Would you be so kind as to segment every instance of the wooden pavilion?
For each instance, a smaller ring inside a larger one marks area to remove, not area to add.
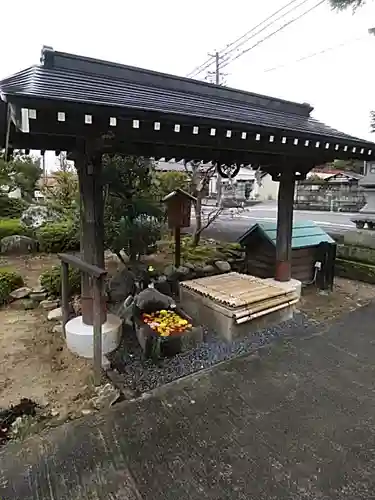
[[[49,47],[43,47],[40,63],[0,81],[0,147],[10,152],[14,149],[27,149],[68,151],[75,162],[79,177],[82,206],[82,251],[85,262],[104,268],[103,219],[103,204],[101,180],[102,154],[107,153],[140,155],[156,158],[214,161],[219,165],[247,165],[258,166],[280,182],[276,250],[276,279],[287,282],[291,276],[291,248],[294,186],[296,180],[304,178],[313,167],[339,159],[351,159],[375,161],[375,144],[337,131],[311,117],[312,106],[242,91],[175,76],[56,51]],[[81,292],[87,303],[83,308],[84,322],[93,324],[89,305],[91,294],[90,284],[86,283]]]

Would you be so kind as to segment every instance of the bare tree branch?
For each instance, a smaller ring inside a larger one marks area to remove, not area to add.
[[[207,219],[203,222],[202,222],[201,226],[197,232],[199,235],[206,229],[220,216],[223,211],[223,208],[219,207],[212,211],[207,215]]]

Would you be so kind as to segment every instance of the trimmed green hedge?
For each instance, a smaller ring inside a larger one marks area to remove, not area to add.
[[[80,244],[78,231],[72,221],[63,221],[61,222],[49,223],[41,227],[37,232],[37,239],[38,239],[41,252],[52,253],[66,252],[79,250]]]
[[[40,277],[40,283],[43,288],[47,291],[49,295],[57,297],[61,296],[61,266],[55,266],[50,269],[45,271],[44,271]],[[71,267],[69,267],[69,283],[70,295],[72,295],[80,293],[81,279],[81,274],[79,270]]]
[[[29,205],[25,200],[21,199],[10,198],[4,195],[0,195],[0,218],[14,218],[21,217],[23,211],[27,209]]]
[[[32,231],[22,225],[19,219],[2,219],[0,222],[0,240],[5,237],[10,236],[17,235],[32,236]]]
[[[33,237],[37,239],[39,243],[40,252],[51,253],[66,252],[79,250],[80,244],[79,237],[79,233],[76,226],[72,221],[61,221],[46,224],[34,232],[34,231],[22,225],[19,219],[0,219],[0,240],[5,237],[9,236],[18,235]]]
[[[18,288],[22,287],[24,284],[22,277],[17,273],[9,269],[0,268],[0,306],[8,301],[10,293]]]

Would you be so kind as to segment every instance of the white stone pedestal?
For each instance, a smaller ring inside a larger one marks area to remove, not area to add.
[[[82,316],[78,316],[67,322],[65,326],[66,340],[68,349],[79,356],[92,359],[93,357],[93,326],[83,323]],[[102,326],[102,353],[103,357],[107,354],[115,350],[119,345],[121,339],[122,323],[122,319],[113,314],[107,314],[107,320]],[[103,359],[103,364],[105,364],[107,360]]]

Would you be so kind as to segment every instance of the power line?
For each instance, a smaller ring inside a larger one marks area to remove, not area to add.
[[[276,11],[271,15],[267,18],[254,27],[247,31],[246,33],[229,44],[226,45],[225,48],[218,52],[223,52],[229,48],[236,44],[242,40],[247,36],[263,25],[264,23],[268,21],[281,12],[291,5],[301,0],[293,0],[291,1],[290,1],[285,5]],[[296,5],[292,10],[293,10],[301,5]],[[309,0],[304,0],[301,4],[305,3]],[[285,12],[282,17],[290,12],[289,10],[286,14]],[[276,19],[274,22],[279,19]]]
[[[303,5],[310,0],[292,0],[262,21],[262,22],[252,28],[243,35],[227,45],[223,50],[219,51],[221,59],[230,56],[233,52],[239,48],[247,41],[248,41],[264,31],[267,28],[284,17]],[[212,65],[213,61],[213,57],[197,68],[191,72],[188,76],[192,77],[197,76]],[[283,11],[291,5],[299,1],[298,4],[271,21],[270,21],[273,18],[278,14]],[[259,30],[255,33],[252,33],[268,21],[270,22],[264,26]],[[235,45],[235,47],[231,49]]]
[[[243,45],[249,41],[265,31],[276,22],[281,20],[291,13],[305,4],[311,0],[302,0],[296,5],[264,26],[254,34],[248,37],[241,37],[240,42],[236,44],[234,48],[233,48],[228,52],[222,56],[222,60],[225,58],[224,62],[228,60],[230,56],[240,49]],[[246,38],[243,41],[242,38]]]
[[[266,36],[255,44],[239,53],[238,55],[232,58],[226,59],[220,67],[221,69],[225,67],[232,62],[236,60],[240,57],[258,46],[262,43],[278,33],[295,22],[302,18],[321,5],[326,1],[322,0],[316,4],[309,9],[298,16],[289,21],[280,27],[280,28]]]
[[[232,42],[226,45],[224,49],[217,51],[219,54],[224,53],[224,55],[228,55],[233,51],[228,51],[233,45],[237,44],[246,37],[252,33],[260,27],[265,23],[271,19],[291,5],[295,3],[300,0],[291,0],[285,5],[266,18],[258,24],[249,30],[243,35]],[[196,76],[202,72],[207,69],[213,64],[215,56],[211,55],[210,54],[210,58],[203,63],[192,70],[187,76],[190,77]],[[274,20],[265,27],[263,29],[269,26],[292,11],[296,8],[307,2],[309,0],[304,0],[304,1],[278,18]],[[254,36],[259,33],[258,31]]]
[[[306,60],[326,53],[330,51],[338,49],[349,44],[349,43],[353,43],[364,39],[368,37],[359,37],[354,39],[348,40],[340,44],[323,49],[314,53],[309,54],[289,63],[284,64],[269,68],[262,71],[265,73],[273,71],[287,67],[290,65],[298,63]]]

